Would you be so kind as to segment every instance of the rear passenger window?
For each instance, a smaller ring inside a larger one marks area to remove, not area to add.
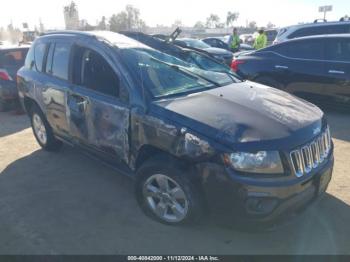
[[[280,54],[289,57],[293,58],[308,59],[313,59],[320,60],[324,59],[324,41],[319,39],[315,39],[313,40],[294,41],[287,43],[279,45],[281,46],[276,46],[276,47],[275,51]]]
[[[327,60],[336,61],[345,61],[350,62],[350,41],[347,39],[342,39],[338,38],[340,39],[330,39],[327,46],[326,57]]]
[[[53,52],[52,67],[51,71],[53,75],[59,78],[66,80],[68,80],[68,73],[69,61],[70,51],[71,45],[67,43],[61,43],[59,42],[55,44],[55,47]]]
[[[46,44],[42,43],[38,43],[35,47],[34,53],[35,61],[36,70],[40,72],[42,72],[44,60],[46,48]]]

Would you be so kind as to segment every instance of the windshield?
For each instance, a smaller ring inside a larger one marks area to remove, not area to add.
[[[198,68],[192,65],[174,57],[157,51],[152,49],[142,48],[129,48],[125,49],[121,49],[120,52],[130,71],[141,84],[143,88],[149,91],[153,97],[158,98],[167,96],[191,93],[209,89],[234,83],[239,81],[231,75],[227,73],[222,73],[204,70]]]
[[[187,46],[195,48],[200,49],[210,48],[211,46],[200,40],[192,39],[181,39],[180,41],[186,42]]]

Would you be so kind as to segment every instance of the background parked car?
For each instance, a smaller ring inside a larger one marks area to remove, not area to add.
[[[216,59],[221,62],[223,62],[229,65],[231,63],[233,56],[232,52],[218,48],[212,47],[201,40],[189,38],[181,38],[175,40],[174,43],[175,44],[181,47],[188,48],[196,50],[202,50],[204,51]]]
[[[205,52],[201,50],[196,50],[187,48],[183,48],[179,46],[175,45],[171,42],[169,42],[162,40],[156,36],[152,36],[139,32],[125,31],[120,33],[140,42],[157,50],[173,56],[178,58],[197,67],[201,69],[232,74],[233,72],[227,64],[221,62],[209,55]]]
[[[276,29],[267,29],[266,28],[265,33],[267,37],[267,44],[268,46],[273,44],[274,40],[275,40],[278,33],[278,30]]]
[[[242,34],[239,36],[243,44],[244,43],[250,45],[252,45],[254,42],[253,34]]]
[[[178,59],[160,52],[119,34],[104,31],[91,33],[71,32],[59,32],[40,37],[34,43],[28,54],[25,65],[18,73],[18,79],[21,102],[30,117],[34,135],[42,148],[49,151],[58,151],[63,141],[76,146],[120,170],[124,174],[134,178],[136,198],[145,214],[165,224],[180,224],[192,222],[207,216],[205,206],[216,213],[223,211],[245,221],[272,222],[305,206],[325,192],[331,179],[334,160],[332,143],[327,122],[322,111],[313,105],[286,93],[250,82],[243,82],[225,74],[197,69],[186,63],[179,67],[170,62]],[[305,149],[313,154],[304,158]]]
[[[9,108],[9,106],[17,100],[18,96],[16,81],[16,75],[18,70],[23,66],[26,55],[28,51],[29,47],[27,46],[17,47],[1,46],[0,49],[0,111],[3,111]]]
[[[223,38],[217,37],[208,37],[201,40],[212,47],[221,48],[226,50],[231,51],[231,49],[228,42],[228,38],[226,41],[226,37],[221,37]],[[254,50],[254,48],[250,45],[243,43],[241,43],[240,46],[239,51],[252,50]]]
[[[340,22],[317,22],[308,24],[296,25],[291,26],[280,29],[274,41],[274,44],[280,43],[288,40],[300,37],[315,35],[332,34],[339,34],[350,33],[350,21],[344,21]]]
[[[334,104],[350,108],[350,34],[342,35],[334,35],[312,36],[295,39],[257,51],[253,52],[244,53],[235,58],[232,64],[232,69],[244,78],[249,79],[290,92],[309,100],[319,104]]]

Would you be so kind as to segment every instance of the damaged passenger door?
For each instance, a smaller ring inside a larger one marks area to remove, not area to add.
[[[70,130],[74,140],[78,144],[101,154],[109,159],[115,158],[128,165],[129,159],[129,115],[130,111],[127,101],[127,93],[126,89],[122,87],[120,79],[107,60],[102,54],[92,49],[81,46],[74,46],[72,58],[72,72],[71,76],[73,85],[70,89],[67,99]]]

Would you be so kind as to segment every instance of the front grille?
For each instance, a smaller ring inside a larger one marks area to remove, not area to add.
[[[310,143],[299,148],[291,152],[290,155],[292,165],[294,172],[297,177],[300,177],[311,172],[312,170],[316,168],[322,163],[323,163],[328,156],[331,149],[331,139],[329,127],[327,127],[325,131],[322,133]]]

